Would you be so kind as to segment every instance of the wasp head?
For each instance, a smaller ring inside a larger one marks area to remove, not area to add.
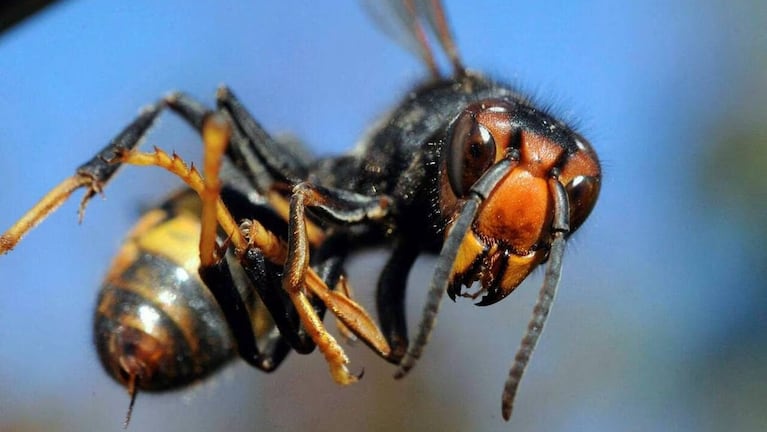
[[[447,134],[443,165],[447,179],[442,183],[442,201],[458,203],[470,199],[478,200],[473,219],[461,241],[449,277],[448,293],[454,300],[456,295],[473,298],[482,297],[477,305],[490,305],[504,298],[522,282],[534,268],[547,260],[554,232],[559,229],[569,235],[583,223],[595,205],[600,189],[601,173],[598,158],[588,142],[561,122],[522,101],[499,99],[488,99],[471,104],[452,121]],[[468,291],[476,280],[481,287],[475,292]],[[468,206],[455,211],[454,222]],[[563,198],[557,199],[558,190]]]

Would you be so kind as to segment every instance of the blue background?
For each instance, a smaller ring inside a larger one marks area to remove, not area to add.
[[[366,370],[363,381],[346,389],[333,384],[320,355],[292,356],[275,375],[262,374],[238,362],[193,390],[157,396],[139,394],[131,430],[419,430],[764,430],[767,426],[767,324],[763,241],[765,216],[749,204],[767,199],[757,173],[750,184],[756,191],[741,201],[729,199],[739,183],[738,166],[720,166],[715,156],[731,132],[762,124],[765,95],[765,7],[716,1],[591,2],[447,1],[447,8],[466,65],[514,82],[575,124],[593,142],[605,165],[604,187],[596,210],[568,248],[560,292],[541,344],[524,379],[511,424],[503,423],[499,409],[502,384],[538,291],[540,271],[502,304],[478,309],[466,301],[445,304],[433,339],[417,369],[402,383],[392,380],[393,369],[361,347],[349,348],[353,368]],[[347,150],[373,120],[426,74],[418,61],[375,29],[355,1],[313,2],[94,1],[63,2],[0,37],[0,229],[5,229],[40,197],[107,142],[146,104],[176,88],[212,104],[216,86],[227,82],[270,132],[293,132],[321,155]],[[119,430],[129,399],[102,371],[91,343],[91,321],[97,288],[121,239],[140,212],[179,185],[174,178],[156,169],[128,168],[89,206],[84,224],[76,225],[77,198],[65,205],[0,262],[0,430]],[[199,160],[200,140],[177,119],[167,114],[145,144],[176,151],[189,160]],[[351,280],[362,303],[372,308],[374,277],[383,261],[373,252],[351,263]],[[411,278],[408,303],[412,323],[420,310],[433,261],[426,257]],[[757,157],[746,152],[732,156],[742,163]]]

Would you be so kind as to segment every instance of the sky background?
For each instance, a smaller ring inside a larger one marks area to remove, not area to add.
[[[263,374],[238,362],[194,389],[161,395],[139,394],[130,430],[494,430],[537,431],[613,430],[742,431],[767,429],[767,293],[766,289],[767,188],[761,172],[767,161],[764,102],[767,98],[767,8],[754,2],[694,1],[580,2],[500,1],[445,2],[465,65],[516,84],[576,126],[592,142],[603,161],[605,174],[600,202],[568,248],[559,294],[539,347],[521,386],[510,425],[499,416],[502,385],[538,292],[540,271],[503,302],[481,309],[466,301],[444,303],[438,326],[419,366],[402,382],[392,380],[394,369],[359,346],[348,349],[354,370],[365,369],[365,379],[348,389],[333,384],[321,355],[291,356],[275,374]],[[336,154],[349,149],[365,128],[427,74],[417,60],[376,29],[355,1],[306,2],[100,1],[72,0],[58,4],[0,37],[0,229],[6,229],[45,193],[110,140],[145,105],[178,88],[212,105],[217,85],[227,83],[269,131],[295,133],[318,154]],[[77,197],[59,210],[0,261],[0,430],[120,430],[128,401],[127,393],[103,373],[92,345],[91,322],[98,286],[121,240],[140,213],[180,184],[158,169],[128,168],[108,187],[105,200],[93,199],[82,226],[76,222]],[[188,160],[199,160],[200,139],[172,115],[165,115],[146,143],[178,152]],[[369,252],[348,266],[359,301],[371,309],[382,255]],[[414,328],[434,261],[424,257],[411,277],[408,293],[409,318]]]

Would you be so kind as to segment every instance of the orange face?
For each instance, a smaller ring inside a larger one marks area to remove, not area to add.
[[[453,265],[448,292],[453,299],[457,295],[474,298],[484,295],[478,305],[489,305],[502,299],[521,283],[533,269],[547,259],[556,212],[565,212],[570,234],[579,227],[591,211],[597,199],[601,177],[599,163],[594,152],[586,141],[563,124],[528,106],[506,100],[492,99],[471,104],[451,125],[447,143],[447,156],[444,162],[451,190],[443,190],[444,202],[479,197],[481,203],[470,229],[466,232]],[[501,161],[510,162],[509,168],[490,185],[477,186],[481,177]],[[551,181],[560,182],[568,196],[565,208],[557,208]],[[463,287],[468,288],[477,280],[481,288],[475,292],[461,292]]]

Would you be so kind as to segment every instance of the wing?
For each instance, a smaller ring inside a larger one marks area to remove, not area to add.
[[[464,75],[465,71],[461,61],[449,27],[441,0],[362,0],[363,7],[382,31],[406,49],[420,57],[436,80],[441,76],[435,58],[435,52],[429,41],[429,36],[435,38],[452,65],[454,75],[458,77]]]

